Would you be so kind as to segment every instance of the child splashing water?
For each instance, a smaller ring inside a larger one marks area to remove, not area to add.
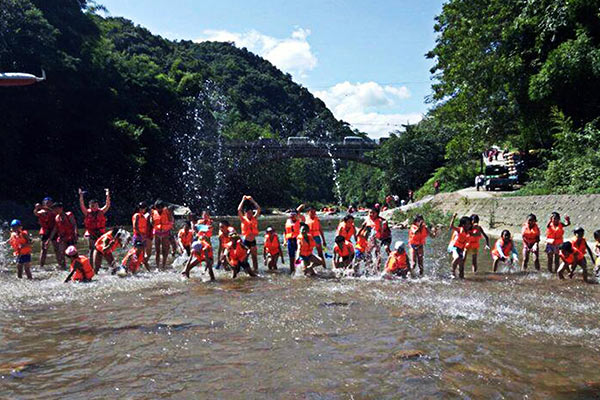
[[[557,275],[559,279],[563,280],[565,271],[569,272],[569,277],[573,278],[577,266],[581,267],[583,271],[583,278],[584,282],[588,282],[587,269],[585,262],[585,254],[573,247],[571,242],[564,242],[559,247],[559,255],[561,262],[557,270]]]
[[[588,254],[593,265],[595,262],[594,255],[586,240],[584,236],[586,231],[581,227],[577,227],[573,232],[575,236],[570,241],[573,248],[578,250],[583,256],[579,263],[587,272],[587,262],[585,258],[586,253]],[[570,271],[570,278],[572,278],[575,272],[575,268]]]
[[[189,279],[191,269],[200,264],[205,262],[205,267],[209,274],[211,281],[215,281],[215,277],[212,266],[213,266],[213,250],[208,238],[207,237],[203,237],[191,245],[191,251],[185,268],[182,274]]]
[[[469,239],[466,246],[466,251],[465,258],[466,260],[470,254],[471,258],[472,264],[472,269],[473,273],[476,273],[478,269],[478,257],[480,245],[481,238],[483,237],[486,242],[485,246],[486,250],[490,250],[490,244],[489,239],[482,227],[479,224],[479,215],[474,214],[470,217],[472,225],[469,231]]]
[[[351,242],[346,240],[342,235],[335,237],[335,245],[333,251],[333,267],[337,269],[345,269],[352,268],[355,255],[354,248]],[[356,276],[356,268],[354,273]]]
[[[455,278],[457,277],[456,271],[458,268],[458,277],[464,279],[465,249],[468,239],[468,233],[472,227],[472,223],[470,217],[464,216],[460,218],[458,228],[453,225],[458,214],[455,213],[452,218],[450,225],[450,230],[452,233],[452,237],[447,251],[452,255],[452,261],[451,265],[452,269],[452,273]]]
[[[540,271],[539,253],[540,231],[537,222],[537,217],[533,214],[529,214],[527,220],[522,229],[522,236],[523,246],[522,257],[523,255],[522,268],[523,271],[527,270],[530,253],[532,254],[534,259],[534,265],[536,270]]]
[[[313,271],[316,266],[321,266],[325,267],[325,261],[312,253],[316,246],[316,243],[310,232],[309,226],[301,223],[300,234],[297,239],[298,240],[299,254],[303,269],[304,275],[309,276],[315,276],[317,272]]]
[[[406,279],[410,270],[410,265],[408,260],[408,256],[405,250],[405,246],[403,242],[399,241],[394,244],[394,251],[390,253],[385,268],[383,277],[386,279],[391,279],[395,277],[400,277]]]
[[[501,236],[496,242],[494,247],[491,252],[493,260],[493,272],[497,272],[498,266],[500,262],[508,263],[512,266],[513,264],[518,262],[518,254],[514,243],[508,230],[502,231]]]

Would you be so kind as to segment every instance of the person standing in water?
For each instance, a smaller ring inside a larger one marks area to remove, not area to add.
[[[58,259],[58,244],[55,238],[51,240],[49,240],[51,234],[56,224],[56,215],[52,209],[53,201],[50,197],[43,198],[42,204],[36,203],[33,213],[38,219],[40,225],[40,229],[39,233],[41,241],[41,247],[39,263],[41,268],[45,265],[48,249],[51,244],[57,259]]]
[[[575,236],[570,240],[572,247],[578,250],[583,254],[583,258],[580,263],[582,266],[587,268],[587,262],[585,258],[586,253],[588,254],[593,266],[595,263],[594,255],[592,250],[588,244],[584,236],[585,232],[583,227],[577,227],[573,232]],[[574,271],[574,269],[571,273],[571,278]]]
[[[89,208],[85,206],[84,197],[84,192],[80,187],[79,192],[79,202],[80,208],[84,216],[84,225],[86,230],[84,237],[88,239],[89,257],[92,260],[95,244],[98,238],[106,232],[106,214],[110,208],[111,204],[110,193],[109,189],[105,189],[106,198],[104,207],[100,207],[98,200],[91,199],[88,204]]]
[[[356,235],[355,219],[351,214],[347,214],[340,222],[337,228],[336,232],[336,236],[342,236],[346,239],[344,240],[351,241],[353,237],[355,241],[357,240]]]
[[[210,241],[210,239],[213,235],[213,222],[211,218],[210,214],[208,210],[204,210],[200,219],[198,219],[194,228],[197,232],[198,237],[206,236]]]
[[[153,231],[155,239],[155,254],[156,264],[158,269],[166,269],[166,265],[169,253],[171,240],[171,230],[173,227],[173,223],[168,209],[165,203],[161,200],[157,200],[154,205],[154,210],[152,211]]]
[[[410,247],[412,263],[412,272],[418,265],[419,271],[419,275],[423,277],[424,271],[424,247],[426,243],[429,232],[428,228],[422,215],[418,214],[414,219],[409,230],[409,240],[408,242]]]
[[[120,228],[115,227],[102,235],[96,240],[94,254],[92,260],[93,260],[94,270],[97,275],[104,259],[108,262],[110,267],[115,271],[116,264],[113,253],[118,247],[122,247],[124,245],[123,240],[123,234]]]
[[[316,274],[313,268],[319,265],[325,267],[325,261],[312,253],[316,245],[316,243],[310,232],[308,225],[302,223],[300,229],[300,233],[297,238],[297,243],[299,250],[299,257],[302,262],[304,275],[309,276],[315,276]]]
[[[548,271],[551,273],[555,273],[559,265],[559,248],[564,240],[564,228],[570,225],[570,219],[567,215],[565,218],[566,224],[563,224],[559,213],[553,212],[547,225],[546,236],[546,251],[548,259],[547,263]]]
[[[298,216],[297,210],[292,210],[289,215],[289,217],[286,221],[285,226],[285,233],[284,237],[286,241],[289,259],[290,267],[290,274],[294,275],[295,271],[295,266],[296,258],[298,247],[298,241],[297,239],[300,233],[300,226],[301,222]]]
[[[355,252],[354,247],[351,242],[346,240],[342,235],[335,237],[335,245],[333,249],[333,267],[337,269],[346,269],[352,266],[355,256]],[[356,267],[355,270],[356,273]]]
[[[457,278],[456,271],[458,268],[458,277],[463,280],[464,278],[465,249],[469,237],[468,233],[471,229],[472,225],[470,217],[464,216],[460,218],[458,228],[453,225],[458,214],[455,213],[452,218],[450,225],[450,230],[452,233],[452,237],[448,247],[448,251],[452,256],[452,261],[451,265],[452,269],[452,273],[455,278]]]
[[[227,261],[232,268],[233,272],[232,278],[235,279],[242,269],[249,275],[253,277],[258,276],[252,269],[247,261],[250,251],[246,246],[244,246],[240,238],[235,232],[229,235],[231,240],[225,250],[225,257]]]
[[[264,239],[264,243],[263,256],[265,264],[269,271],[277,270],[277,263],[281,255],[283,263],[283,256],[279,239],[277,234],[271,226],[267,227]]]
[[[68,246],[76,246],[78,239],[77,223],[72,212],[65,212],[62,203],[58,202],[53,205],[52,209],[56,215],[54,228],[48,240],[51,241],[56,239],[58,245],[57,262],[62,269],[66,270],[65,252]]]
[[[241,222],[241,231],[243,239],[243,243],[250,251],[254,272],[258,272],[258,265],[257,246],[256,237],[259,235],[258,222],[257,218],[261,215],[261,209],[257,202],[253,198],[252,196],[246,195],[242,197],[242,199],[238,206],[238,216]],[[243,208],[246,201],[250,202],[254,207],[248,207],[244,210]]]
[[[320,220],[316,213],[316,209],[313,207],[308,207],[307,212],[305,216],[305,223],[308,225],[310,233],[313,237],[315,241],[316,245],[317,253],[321,259],[325,260],[323,248],[327,246],[324,233],[323,232]],[[299,207],[304,207],[304,204]]]
[[[567,241],[562,243],[559,247],[559,256],[561,260],[561,263],[557,270],[557,275],[562,281],[564,278],[564,272],[567,271],[572,279],[578,265],[583,269],[583,278],[584,282],[588,283],[587,267],[585,260],[585,254],[572,246],[572,243]]]
[[[539,271],[540,269],[539,253],[540,231],[537,222],[537,217],[533,214],[529,214],[526,223],[523,225],[522,232],[523,249],[522,254],[523,259],[522,262],[522,269],[523,271],[527,270],[530,253],[533,255],[535,269]]]
[[[213,256],[213,250],[208,237],[205,236],[191,244],[191,251],[185,268],[181,274],[190,279],[190,273],[191,269],[198,265],[205,263],[205,267],[209,274],[211,282],[216,280],[212,266],[214,261]]]
[[[189,222],[185,222],[183,228],[180,229],[178,233],[178,245],[180,249],[181,254],[185,253],[188,257],[191,255],[191,246],[194,239],[194,233],[191,228],[191,222],[187,221]]]
[[[227,263],[225,255],[225,250],[228,246],[231,241],[231,236],[236,233],[234,227],[230,225],[229,221],[224,220],[219,223],[218,239],[219,241],[218,256],[218,260],[216,268],[219,269],[223,264],[227,268]]]
[[[479,224],[479,217],[476,213],[470,216],[471,220],[471,228],[469,232],[469,237],[466,246],[466,250],[465,259],[468,259],[468,256],[471,255],[472,265],[472,269],[473,273],[476,273],[478,269],[478,256],[480,247],[480,243],[482,236],[486,242],[485,246],[486,250],[490,250],[490,244],[489,239],[482,227]]]
[[[139,202],[136,212],[132,217],[133,235],[133,242],[143,242],[146,255],[145,260],[146,260],[152,255],[152,225],[150,215],[148,212],[148,205],[144,202]]]
[[[32,279],[32,275],[30,267],[31,262],[32,242],[28,232],[22,228],[21,220],[14,219],[10,225],[11,229],[11,233],[9,241],[10,244],[13,249],[13,252],[17,266],[17,277],[22,280],[23,272],[24,270],[27,278],[28,279]]]

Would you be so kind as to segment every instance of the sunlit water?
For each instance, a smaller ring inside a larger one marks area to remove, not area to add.
[[[262,273],[261,277],[232,280],[227,272],[217,272],[217,283],[208,283],[200,270],[194,270],[190,281],[182,280],[176,270],[122,279],[108,275],[106,271],[92,284],[63,284],[64,272],[34,269],[34,282],[16,280],[13,265],[3,265],[0,275],[0,376],[0,398],[315,398],[370,398],[461,397],[482,398],[520,397],[539,398],[591,398],[600,395],[598,369],[600,334],[599,285],[585,285],[580,280],[560,282],[548,274],[507,272],[491,275],[488,257],[482,256],[482,271],[475,276],[468,272],[466,281],[450,280],[445,238],[433,241],[426,248],[426,278],[404,281],[383,281],[376,279],[310,279],[279,274]],[[394,232],[395,238],[405,238],[405,232]],[[328,230],[328,241],[333,243],[333,233]]]

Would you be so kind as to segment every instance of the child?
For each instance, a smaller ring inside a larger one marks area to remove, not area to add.
[[[134,247],[129,250],[126,254],[121,263],[121,266],[125,271],[135,275],[143,262],[146,268],[149,272],[151,271],[148,263],[146,259],[145,248],[145,243],[142,241],[134,241]],[[116,269],[114,269],[112,274],[116,273]]]
[[[333,264],[334,268],[338,268],[343,269],[347,268],[351,266],[354,260],[355,255],[354,252],[354,248],[351,242],[346,240],[342,235],[335,237],[335,245],[333,249]]]
[[[84,225],[86,229],[84,236],[88,239],[89,257],[91,259],[94,251],[95,243],[100,236],[106,232],[106,219],[105,215],[110,208],[111,204],[110,192],[109,189],[105,189],[106,198],[104,207],[100,208],[98,200],[93,199],[88,202],[89,208],[85,206],[84,197],[84,192],[80,187],[79,192],[79,198],[80,208],[84,216]]]
[[[65,255],[69,258],[70,262],[70,272],[64,282],[66,283],[70,281],[81,282],[90,282],[95,274],[94,269],[92,266],[88,257],[78,255],[77,248],[71,244],[65,251]]]
[[[559,256],[561,260],[561,264],[557,270],[557,274],[560,280],[565,279],[563,274],[566,269],[569,273],[569,277],[572,278],[575,272],[577,266],[581,266],[583,273],[583,278],[584,282],[588,282],[587,273],[587,267],[584,261],[585,254],[582,253],[577,249],[572,246],[572,243],[567,241],[561,244],[559,248]]]
[[[209,211],[203,210],[201,218],[197,220],[196,225],[198,236],[206,236],[210,239],[213,235],[213,222],[210,215]]]
[[[248,262],[249,249],[245,246],[243,244],[239,236],[235,233],[231,233],[230,236],[231,240],[224,252],[225,257],[227,261],[232,268],[233,272],[232,278],[235,279],[236,277],[242,269],[249,275],[253,277],[257,276],[250,266]]]
[[[56,239],[49,240],[51,234],[54,228],[56,222],[55,220],[56,216],[53,210],[52,211],[53,201],[51,197],[45,197],[41,204],[36,204],[34,210],[34,214],[38,219],[40,225],[40,229],[39,233],[41,241],[41,249],[39,263],[42,268],[45,264],[49,245],[52,244],[57,260],[58,258],[58,245]]]
[[[206,270],[208,270],[211,281],[215,281],[215,277],[212,266],[213,264],[213,250],[208,238],[203,236],[199,241],[195,241],[191,246],[191,253],[184,271],[182,271],[182,275],[188,278],[190,277],[190,272],[192,268],[204,262]]]
[[[571,240],[572,247],[580,251],[583,255],[581,262],[587,268],[587,262],[585,258],[586,253],[588,254],[593,264],[595,263],[594,256],[592,251],[584,237],[585,232],[582,227],[578,227],[573,231],[575,236]],[[574,273],[574,269],[571,273],[571,278]]]
[[[313,207],[309,207],[306,214],[304,219],[306,224],[309,226],[309,232],[313,237],[315,241],[318,255],[321,259],[325,260],[323,248],[327,246],[324,233],[323,232],[320,220],[316,213],[316,209]],[[304,205],[299,206],[304,208]]]
[[[14,254],[17,266],[17,278],[22,279],[24,269],[27,279],[32,279],[32,275],[30,267],[32,250],[31,239],[27,231],[22,228],[21,220],[14,219],[11,223],[11,233],[9,242],[14,251],[13,254]]]
[[[419,269],[419,275],[423,276],[424,270],[423,266],[424,262],[424,247],[426,243],[429,232],[422,215],[418,214],[414,219],[409,230],[409,244],[411,253],[412,267],[413,271],[417,265]]]
[[[392,278],[396,276],[406,278],[410,269],[409,261],[408,256],[405,250],[405,246],[403,242],[399,241],[394,244],[394,251],[389,255],[384,272],[384,278]]]
[[[186,253],[188,257],[191,255],[191,247],[194,237],[194,233],[191,229],[191,224],[188,220],[184,225],[182,229],[178,233],[178,246],[180,250],[180,254]]]
[[[166,269],[166,264],[169,253],[171,242],[171,231],[173,224],[171,214],[166,204],[161,200],[157,200],[154,205],[154,209],[152,211],[152,216],[153,232],[155,243],[155,257],[157,268],[162,269]]]
[[[254,272],[258,272],[257,242],[255,238],[259,235],[258,222],[257,218],[261,215],[261,209],[257,202],[253,198],[252,196],[246,195],[242,197],[242,198],[238,206],[238,214],[241,224],[241,231],[244,245],[250,250]],[[243,212],[243,207],[246,200],[253,205],[253,208],[249,207]]]
[[[595,274],[597,275],[600,269],[600,230],[596,230],[594,233],[594,238],[596,242],[595,244],[594,253],[596,257],[595,267]]]
[[[355,270],[358,274],[361,260],[365,263],[365,268],[370,261],[368,256],[370,252],[369,251],[369,238],[371,234],[371,228],[364,223],[356,235],[355,258]]]
[[[450,225],[450,230],[452,233],[452,237],[448,247],[448,251],[452,256],[452,265],[451,263],[453,277],[456,277],[456,270],[459,269],[459,278],[464,279],[465,248],[468,240],[468,233],[471,229],[472,225],[470,217],[464,216],[460,218],[458,228],[453,225],[458,214],[455,213],[452,218]]]
[[[114,228],[109,231],[98,238],[95,244],[95,250],[93,260],[95,274],[97,274],[101,267],[103,259],[106,259],[110,266],[114,269],[115,263],[113,253],[117,248],[123,246],[124,236],[120,228]]]
[[[496,242],[494,247],[491,252],[493,260],[493,272],[497,272],[498,265],[500,261],[504,262],[508,262],[512,265],[513,263],[518,261],[518,257],[516,247],[514,243],[508,230],[503,230],[501,236]]]
[[[469,231],[469,237],[468,241],[466,245],[466,249],[465,260],[470,254],[472,261],[472,269],[473,273],[476,273],[478,268],[478,254],[480,246],[481,237],[483,236],[486,242],[486,249],[489,250],[490,246],[489,239],[483,229],[479,224],[479,216],[475,214],[470,216],[472,225]]]
[[[354,223],[354,218],[351,214],[347,214],[342,220],[339,224],[336,231],[336,236],[343,236],[347,241],[351,241],[352,238],[357,239],[356,234],[356,229]]]
[[[62,203],[58,202],[52,206],[52,209],[56,215],[54,228],[48,239],[48,243],[56,238],[58,246],[57,258],[57,262],[62,269],[66,270],[65,252],[67,247],[76,245],[78,238],[77,224],[74,216],[72,212],[65,212]]]
[[[219,225],[218,237],[219,241],[218,256],[218,260],[216,268],[219,269],[223,264],[227,270],[228,267],[226,261],[225,254],[225,250],[229,245],[231,241],[231,235],[236,233],[235,229],[230,225],[229,221],[223,219]]]
[[[533,253],[534,261],[534,265],[536,270],[540,271],[539,253],[540,231],[537,222],[537,217],[533,214],[528,214],[527,220],[522,229],[522,233],[523,249],[522,253],[523,257],[522,266],[522,270],[526,270],[528,266],[529,255]]]
[[[570,224],[570,219],[567,215],[565,218],[566,224],[561,223],[560,214],[556,212],[553,212],[547,225],[546,238],[546,251],[548,258],[547,263],[548,271],[551,273],[555,272],[559,263],[559,246],[563,243],[564,235],[564,227],[569,226]]]
[[[146,258],[150,257],[152,253],[152,226],[148,212],[148,205],[144,202],[140,202],[137,207],[136,212],[132,217],[133,235],[133,241],[135,242],[139,241],[143,242],[146,254]]]
[[[300,233],[297,238],[299,250],[300,259],[303,265],[303,271],[306,276],[313,276],[316,274],[313,268],[320,265],[325,267],[325,261],[312,253],[316,245],[314,238],[310,234],[308,225],[304,224],[301,224]]]
[[[277,234],[271,226],[267,227],[264,239],[264,243],[263,256],[264,262],[267,267],[269,271],[277,270],[277,263],[281,255],[283,263],[283,255],[282,255],[280,242]]]
[[[289,215],[289,217],[286,221],[285,226],[285,231],[284,238],[286,242],[287,246],[289,260],[290,266],[290,273],[292,276],[295,272],[295,266],[296,258],[298,247],[298,238],[300,231],[300,227],[301,221],[297,214],[297,210],[292,210]]]

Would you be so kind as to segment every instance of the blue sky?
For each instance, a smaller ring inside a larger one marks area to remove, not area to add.
[[[424,54],[433,47],[435,38],[433,31],[434,17],[440,13],[443,0],[358,1],[326,0],[281,1],[277,0],[229,0],[207,1],[179,0],[99,0],[108,8],[110,15],[126,17],[156,33],[171,39],[234,41],[238,45],[259,54],[293,76],[295,81],[303,85],[325,102],[335,115],[374,137],[385,136],[388,132],[399,128],[402,123],[418,121],[428,108],[424,98],[430,93],[430,73],[431,61],[424,58]]]

